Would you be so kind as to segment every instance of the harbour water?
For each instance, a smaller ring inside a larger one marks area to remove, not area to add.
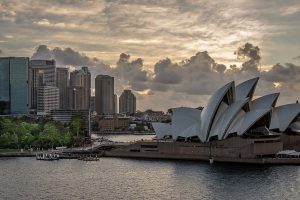
[[[48,162],[35,160],[35,158],[0,158],[0,199],[104,199],[254,199],[300,199],[300,166],[274,166],[240,165],[221,164],[217,163],[210,165],[206,162],[176,161],[137,159],[103,158],[96,162],[87,162],[76,160],[63,160]],[[109,137],[120,141],[123,136],[113,137]]]

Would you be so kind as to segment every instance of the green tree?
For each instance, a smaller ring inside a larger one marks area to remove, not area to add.
[[[39,135],[39,140],[43,147],[52,147],[60,145],[61,137],[59,130],[52,122],[49,122],[44,125],[44,129]]]
[[[9,148],[11,145],[11,141],[10,134],[7,132],[0,135],[0,148]]]
[[[63,146],[67,146],[69,147],[71,146],[73,142],[73,138],[71,133],[70,132],[66,132],[66,134],[65,132],[61,138],[63,139],[61,139],[61,143]]]
[[[76,115],[71,118],[70,126],[70,130],[73,136],[77,137],[78,138],[84,137],[85,135],[85,120],[83,116],[81,115]]]
[[[35,139],[35,138],[32,134],[28,133],[26,133],[22,135],[21,139],[21,143],[22,147],[28,148],[32,146],[33,142]]]

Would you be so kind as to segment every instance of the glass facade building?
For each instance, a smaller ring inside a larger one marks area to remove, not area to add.
[[[23,57],[7,57],[3,58],[0,58],[0,114],[4,115],[7,114],[28,114],[28,104],[29,100],[28,89],[28,72],[29,58]]]

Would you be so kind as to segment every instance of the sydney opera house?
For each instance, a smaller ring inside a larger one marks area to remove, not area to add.
[[[233,81],[225,85],[214,93],[210,99],[206,107],[202,110],[192,108],[182,107],[172,109],[172,120],[170,124],[162,123],[152,123],[158,139],[169,137],[175,140],[184,139],[197,139],[204,143],[214,140],[225,140],[230,137],[236,136],[241,137],[260,137],[276,135],[284,133],[300,133],[300,123],[298,120],[300,113],[300,103],[275,106],[280,93],[275,93],[266,95],[253,100],[253,96],[259,78],[255,78],[246,81],[236,86]]]
[[[234,80],[219,89],[212,95],[206,107],[199,109],[184,107],[170,109],[172,114],[170,123],[152,123],[157,139],[148,141],[140,141],[127,146],[122,147],[108,153],[112,156],[136,157],[149,158],[182,159],[197,160],[212,160],[222,162],[232,162],[270,164],[300,164],[300,103],[275,106],[280,93],[269,94],[255,99],[253,98],[256,86],[259,78],[253,78],[235,86]]]

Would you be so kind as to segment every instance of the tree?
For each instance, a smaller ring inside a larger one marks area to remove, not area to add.
[[[65,132],[61,138],[61,144],[64,146],[68,146],[68,147],[72,145],[73,141],[73,138],[71,133],[70,132],[66,132],[66,134]]]
[[[99,125],[98,121],[93,121],[91,125],[91,129],[94,131],[99,131]]]
[[[0,148],[9,148],[11,144],[10,134],[7,132],[5,133],[3,133],[0,137]]]
[[[59,130],[52,122],[49,122],[44,125],[44,129],[39,135],[39,140],[42,144],[42,146],[46,146],[47,147],[51,146],[53,148],[55,146],[60,145],[61,137]]]
[[[76,138],[84,137],[85,135],[85,120],[83,116],[81,115],[76,115],[71,118],[70,126],[70,130],[73,136],[78,137]]]
[[[35,138],[32,134],[28,133],[24,134],[23,134],[21,138],[21,145],[26,148],[31,147]]]

